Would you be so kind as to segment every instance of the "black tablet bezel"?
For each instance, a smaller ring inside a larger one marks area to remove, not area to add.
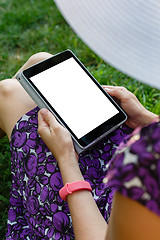
[[[69,131],[71,134],[82,147],[85,147],[93,142],[98,138],[99,138],[107,132],[124,122],[127,118],[126,114],[124,112],[106,92],[97,81],[74,54],[69,50],[60,53],[33,66],[23,71],[24,76],[43,99],[47,104],[56,116],[61,122]],[[116,108],[116,109],[120,112],[114,116],[110,119],[105,122],[81,138],[79,140],[77,137],[74,133],[68,126],[58,113],[59,112],[56,112],[54,108],[47,100],[34,84],[31,80],[30,78],[66,60],[72,57],[73,57],[76,61],[92,80],[102,92],[111,102]]]

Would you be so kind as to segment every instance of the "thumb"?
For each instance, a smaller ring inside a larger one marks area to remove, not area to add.
[[[53,114],[48,110],[44,108],[40,110],[39,113],[39,119],[41,123],[46,125],[46,124],[50,127],[54,126],[54,124],[55,126],[57,122]]]
[[[44,109],[39,110],[38,115],[38,131],[41,136],[45,134],[49,134],[50,136],[50,132],[51,130],[53,125],[55,125],[54,121],[55,119],[52,113],[48,110],[43,108]]]
[[[113,97],[115,97],[119,100],[122,100],[123,98],[123,94],[122,90],[118,89],[109,89],[108,88],[107,93]]]

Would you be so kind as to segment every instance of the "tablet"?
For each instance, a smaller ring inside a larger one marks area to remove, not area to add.
[[[106,136],[109,133],[126,121],[127,117],[124,112],[110,96],[105,91],[98,82],[78,59],[70,50],[66,50],[25,70],[17,75],[17,79],[40,108],[44,107],[50,110],[55,115],[57,119],[63,126],[67,128],[71,135],[77,152],[78,154],[86,150]]]

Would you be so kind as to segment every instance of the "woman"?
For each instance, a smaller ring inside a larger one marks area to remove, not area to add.
[[[108,225],[99,210],[90,191],[86,188],[81,190],[77,187],[75,191],[65,194],[73,222],[73,226],[76,239],[125,239],[160,239],[160,233],[159,229],[160,223],[160,203],[159,199],[160,193],[160,173],[159,169],[160,163],[160,125],[159,118],[152,115],[153,119],[150,118],[150,113],[144,110],[133,95],[123,88],[108,87],[107,91],[113,96],[120,100],[122,107],[127,113],[129,118],[127,122],[130,127],[134,128],[138,126],[142,128],[137,129],[131,136],[127,144],[120,148],[118,155],[110,162],[112,166],[105,181],[109,181],[106,186],[106,200],[108,192],[107,191],[108,187],[113,187],[117,190],[114,197],[113,207],[110,220]],[[52,114],[46,109],[39,110],[39,133],[42,138],[57,160],[61,172],[64,185],[75,183],[85,180],[80,170],[77,158],[70,135],[56,120]],[[152,122],[155,117],[155,121],[149,125],[144,127],[148,122],[147,117]],[[103,188],[103,193],[105,192]]]
[[[107,171],[105,166],[110,160],[115,150],[124,137],[128,135],[131,131],[128,127],[124,126],[116,130],[96,146],[84,154],[79,157],[79,162],[75,161],[77,157],[74,151],[70,137],[64,129],[60,127],[60,132],[63,136],[65,145],[65,151],[62,151],[63,145],[55,144],[56,151],[54,156],[58,158],[58,164],[46,145],[39,136],[38,131],[38,113],[39,109],[14,77],[12,79],[8,79],[0,82],[0,134],[2,138],[6,133],[10,140],[11,150],[11,159],[12,181],[10,204],[8,218],[8,226],[7,239],[74,239],[74,235],[72,227],[72,221],[69,210],[67,202],[63,201],[59,196],[59,191],[68,179],[68,175],[71,177],[70,182],[75,180],[77,172],[81,180],[84,177],[92,186],[94,198],[106,221],[109,219],[113,191],[112,187],[107,189],[107,201],[106,194],[103,190],[104,185],[101,180],[106,176]],[[127,122],[129,127],[134,128],[138,125],[143,125],[151,122],[155,117],[155,115],[145,110],[135,97],[135,96],[123,88],[108,87],[111,95],[117,97],[121,102],[122,107],[127,111],[133,106],[131,113]],[[20,70],[20,71],[53,55],[46,53],[40,53],[32,56]],[[72,159],[75,166],[74,173],[72,173],[72,168],[67,170],[66,181],[59,159],[60,156],[65,159],[62,166],[68,166],[66,154]],[[39,115],[40,121],[40,132],[43,136],[43,120],[44,116]],[[100,223],[106,226],[104,219],[100,217]],[[90,195],[91,200],[94,207],[95,205],[94,201]],[[61,174],[59,168],[61,169],[63,178],[62,184]],[[80,174],[79,166],[83,175]],[[96,214],[99,215],[99,209]]]

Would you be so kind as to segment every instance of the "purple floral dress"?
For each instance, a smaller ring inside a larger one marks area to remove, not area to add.
[[[56,239],[61,239],[65,240],[74,239],[74,235],[72,226],[72,222],[67,202],[65,202],[60,198],[59,193],[60,188],[63,186],[60,172],[56,161],[51,153],[38,134],[37,130],[38,124],[38,113],[39,109],[37,106],[36,108],[27,113],[18,121],[13,130],[10,142],[11,150],[11,161],[12,181],[10,202],[6,239],[36,240],[39,239],[43,240]],[[93,190],[93,195],[96,202],[107,222],[109,218],[114,189],[110,188],[104,191],[103,189],[104,185],[102,180],[106,175],[107,172],[106,165],[110,160],[118,145],[131,131],[131,130],[124,126],[117,129],[97,145],[84,154],[81,154],[79,161],[79,165],[82,173],[85,179],[90,182]]]
[[[148,126],[141,129],[136,129],[131,135],[129,139],[126,144],[121,144],[115,155],[110,163],[109,169],[110,169],[105,180],[107,181],[106,188],[114,188],[118,191],[123,195],[136,201],[143,205],[153,212],[160,216],[160,122],[154,122]]]

